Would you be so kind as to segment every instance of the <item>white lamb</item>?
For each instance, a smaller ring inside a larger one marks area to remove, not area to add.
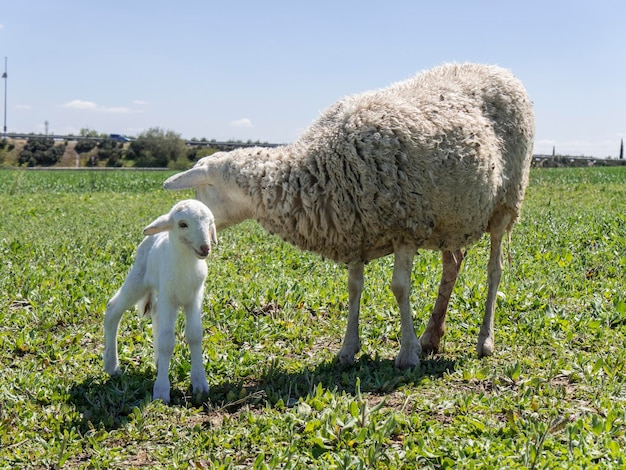
[[[463,250],[488,231],[491,238],[486,308],[476,347],[480,357],[492,354],[494,346],[494,307],[502,269],[501,240],[518,218],[529,176],[534,130],[533,107],[522,84],[507,71],[495,66],[467,64],[441,66],[389,87],[346,98],[327,109],[294,144],[273,148],[246,148],[203,158],[191,169],[168,178],[163,187],[170,189],[196,188],[196,197],[214,209],[218,231],[252,217],[270,232],[295,245],[348,265],[349,301],[347,330],[338,360],[349,365],[360,348],[359,331],[359,308],[365,262],[393,253],[395,258],[391,287],[399,306],[401,321],[401,348],[395,364],[402,369],[417,366],[422,350],[437,351],[444,331],[447,307],[464,255]],[[418,342],[414,329],[409,301],[413,258],[420,248],[442,251],[443,273],[435,306],[426,330]]]
[[[207,270],[205,259],[210,253],[212,243],[217,244],[216,228],[213,214],[202,202],[195,200],[186,200],[176,203],[169,213],[159,217],[142,231],[146,236],[138,248],[135,262],[121,287],[108,303],[104,321],[105,346],[103,357],[105,370],[111,375],[120,373],[117,348],[117,333],[122,314],[136,304],[141,314],[151,314],[157,375],[153,390],[153,398],[169,404],[170,396],[169,365],[175,342],[174,327],[179,308],[183,307],[186,314],[185,332],[191,355],[191,380],[193,392],[199,394],[206,393],[209,389],[202,361],[202,332],[201,317],[204,286]]]

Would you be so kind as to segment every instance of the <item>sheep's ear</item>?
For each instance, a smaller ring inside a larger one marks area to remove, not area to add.
[[[143,233],[145,235],[154,235],[154,234],[170,230],[172,227],[172,221],[169,214],[166,214],[159,217],[146,227],[144,228]]]
[[[211,169],[206,165],[198,165],[186,171],[173,175],[164,182],[163,187],[170,190],[177,189],[183,189],[194,188],[201,185],[211,184],[213,179],[211,177]]]

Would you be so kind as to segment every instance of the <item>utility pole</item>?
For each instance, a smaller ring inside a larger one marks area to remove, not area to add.
[[[4,136],[6,139],[7,131],[7,127],[6,123],[7,119],[7,84],[8,80],[7,69],[7,58],[5,55],[5,70],[2,76],[4,80],[4,129],[3,127]]]
[[[624,157],[624,146],[623,137],[621,140],[620,150],[619,159],[623,159]]]

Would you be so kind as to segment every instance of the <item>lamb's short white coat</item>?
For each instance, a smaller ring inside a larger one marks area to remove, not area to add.
[[[183,307],[186,314],[185,332],[191,354],[191,382],[194,393],[206,393],[209,389],[202,359],[202,334],[201,315],[205,281],[207,274],[206,258],[211,250],[211,245],[218,243],[213,213],[199,200],[184,200],[175,204],[169,213],[159,217],[146,227],[143,232],[146,236],[138,248],[135,261],[122,286],[107,304],[104,323],[105,347],[103,357],[105,370],[111,375],[120,373],[117,345],[118,329],[123,313],[136,304],[140,313],[152,315],[153,337],[157,374],[153,390],[153,398],[168,403],[170,399],[170,385],[168,370],[175,342],[174,328],[178,310]]]
[[[444,331],[447,307],[466,249],[487,231],[491,238],[486,308],[476,348],[480,356],[491,355],[494,345],[494,307],[502,269],[501,252],[502,238],[518,219],[528,180],[534,136],[533,106],[522,84],[508,71],[495,66],[471,64],[443,65],[381,90],[348,97],[328,108],[294,144],[273,148],[246,148],[202,158],[193,168],[170,178],[163,185],[169,189],[196,188],[196,198],[213,207],[218,231],[252,217],[270,232],[295,245],[348,265],[348,325],[339,358],[342,363],[351,363],[359,349],[359,308],[365,262],[393,253],[395,258],[391,287],[399,306],[401,321],[401,348],[395,364],[400,367],[417,366],[422,349],[437,351]],[[428,325],[419,342],[415,334],[409,303],[410,282],[413,256],[422,248],[442,251],[443,271],[438,296]]]

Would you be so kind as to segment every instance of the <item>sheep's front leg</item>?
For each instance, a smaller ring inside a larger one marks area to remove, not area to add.
[[[208,393],[209,389],[203,364],[202,345],[203,332],[201,320],[201,309],[202,293],[190,305],[185,307],[186,315],[186,323],[185,332],[190,351],[191,359],[191,379],[192,389],[195,394],[203,394]]]
[[[442,254],[442,276],[438,292],[438,296],[435,303],[432,314],[425,330],[420,339],[421,348],[424,353],[432,352],[436,353],[439,351],[440,341],[445,332],[445,320],[450,297],[458,276],[464,256],[463,250],[456,250],[455,252],[445,251]]]
[[[360,301],[364,283],[364,263],[353,263],[348,266],[348,289],[349,297],[348,318],[346,331],[342,347],[338,355],[339,362],[343,365],[350,365],[354,363],[354,357],[360,348],[359,325]]]
[[[502,240],[507,227],[511,219],[510,215],[505,213],[491,221],[489,229],[490,233],[490,257],[488,263],[488,290],[483,321],[479,333],[477,345],[477,352],[479,357],[483,357],[492,355],[494,348],[494,327],[495,307],[498,289],[501,278],[502,270]]]
[[[400,350],[395,362],[396,367],[403,369],[413,368],[420,364],[419,356],[421,352],[421,347],[414,330],[409,298],[411,283],[411,276],[413,261],[416,250],[412,247],[400,244],[394,247],[394,266],[391,285],[391,289],[397,301],[400,312],[401,324],[401,345]]]
[[[169,302],[159,299],[157,309],[158,322],[157,361],[157,375],[153,390],[153,400],[161,399],[165,403],[169,403],[170,399],[170,395],[169,366],[175,343],[175,335],[174,333],[177,311],[176,307]],[[164,295],[159,297],[168,297]]]

